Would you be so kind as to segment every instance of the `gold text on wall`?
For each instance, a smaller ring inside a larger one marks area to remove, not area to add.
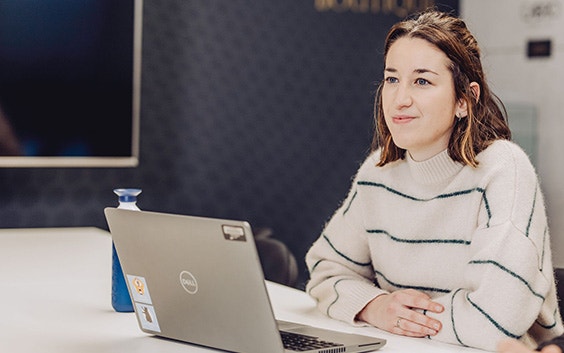
[[[412,13],[422,11],[430,7],[435,6],[435,0],[314,0],[314,6],[316,10],[322,12],[326,11],[364,13],[383,14],[393,14],[401,18],[405,17]]]

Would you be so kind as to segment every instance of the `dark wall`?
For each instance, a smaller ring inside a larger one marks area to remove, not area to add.
[[[324,0],[145,0],[144,11],[140,166],[132,169],[32,169],[0,169],[0,227],[42,227],[93,226],[107,228],[102,211],[104,207],[118,204],[112,188],[129,186],[142,188],[138,206],[146,210],[249,220],[254,226],[267,226],[292,249],[298,259],[302,284],[307,277],[302,259],[310,244],[319,236],[324,224],[344,197],[357,167],[367,154],[371,137],[373,95],[382,70],[381,48],[384,34],[390,26],[406,13],[401,4],[426,4],[431,1],[358,1],[350,3],[372,4],[372,9],[346,8],[344,1]],[[459,1],[442,1],[457,10]],[[383,4],[400,4],[387,8]]]

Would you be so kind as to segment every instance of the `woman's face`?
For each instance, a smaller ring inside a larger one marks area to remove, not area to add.
[[[449,68],[450,61],[442,51],[424,39],[403,37],[394,42],[389,49],[385,63],[384,82],[382,90],[382,105],[386,124],[391,133],[394,143],[399,147],[407,150],[414,160],[422,161],[430,158],[446,149],[452,132],[455,119],[455,115],[466,116],[466,105],[463,100],[456,101],[452,74]]]

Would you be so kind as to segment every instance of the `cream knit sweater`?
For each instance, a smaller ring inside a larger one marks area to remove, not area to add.
[[[429,338],[493,351],[500,340],[508,337],[521,339],[530,346],[562,334],[564,330],[557,303],[548,229],[543,198],[536,174],[526,154],[514,143],[500,139],[478,155],[479,166],[475,168],[454,162],[445,151],[427,161],[417,162],[409,158],[376,168],[379,152],[372,153],[360,168],[348,196],[326,226],[322,234],[309,250],[306,260],[311,277],[306,290],[318,303],[319,309],[330,317],[356,324],[355,317],[370,300],[381,294],[409,288],[423,291],[446,308],[441,314],[426,313],[442,322],[443,328],[437,335]]]

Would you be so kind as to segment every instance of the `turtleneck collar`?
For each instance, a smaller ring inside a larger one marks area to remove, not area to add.
[[[423,184],[434,184],[446,181],[456,174],[463,168],[463,164],[456,162],[449,157],[448,150],[445,149],[444,151],[424,161],[419,162],[412,159],[412,158],[407,151],[405,158],[408,164],[410,170],[414,178],[419,182]]]

